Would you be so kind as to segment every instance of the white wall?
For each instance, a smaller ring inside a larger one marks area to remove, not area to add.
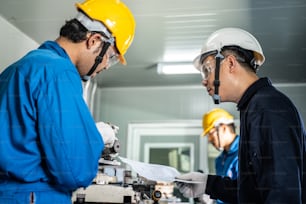
[[[129,123],[166,122],[184,120],[201,120],[204,113],[217,106],[213,104],[211,97],[207,93],[205,89],[199,83],[199,86],[184,87],[186,86],[164,87],[134,87],[112,88],[100,88],[96,91],[94,116],[97,121],[103,121],[112,123],[120,127],[118,137],[121,144],[121,149],[120,154],[125,157],[127,149],[132,147],[127,147],[127,131]],[[236,111],[235,104],[231,103],[225,103],[218,106],[228,110],[237,118],[240,112]]]
[[[28,51],[38,47],[38,43],[33,40],[19,30],[7,21],[2,17],[0,15],[0,28],[1,32],[0,43],[0,72],[1,72],[9,65],[21,57],[28,52]]]
[[[223,103],[219,105],[214,105],[212,99],[207,93],[203,86],[199,85],[200,86],[188,87],[182,87],[178,86],[174,87],[134,87],[112,88],[100,88],[96,91],[94,111],[93,113],[96,120],[98,121],[102,120],[106,122],[110,122],[120,127],[118,137],[121,144],[121,155],[126,156],[127,148],[133,148],[127,146],[127,142],[128,124],[133,123],[162,122],[184,120],[201,120],[204,113],[215,107],[225,108],[227,110],[237,119],[239,119],[239,113],[234,103]],[[274,84],[278,88],[288,96],[295,104],[299,110],[305,122],[306,122],[306,105],[305,103],[306,97],[305,93],[306,89],[306,84]]]

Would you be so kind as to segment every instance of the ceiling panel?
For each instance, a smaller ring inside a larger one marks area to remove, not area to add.
[[[199,75],[188,75],[166,76],[157,75],[157,62],[182,61],[191,62],[201,49],[202,44],[211,32],[223,27],[239,27],[247,30],[255,35],[261,43],[266,57],[266,62],[259,72],[261,76],[269,75],[274,83],[306,83],[306,0],[287,1],[283,0],[259,0],[255,1],[239,0],[228,1],[224,0],[145,0],[124,0],[135,15],[137,25],[135,38],[133,43],[126,55],[128,66],[117,65],[97,76],[96,79],[102,87],[137,86],[153,86],[200,85],[201,79]],[[58,0],[27,0],[23,1],[17,0],[1,0],[0,14],[24,33],[39,43],[51,39],[55,39],[61,26],[65,21],[74,17],[75,13],[74,5],[75,1],[69,0],[62,1]]]

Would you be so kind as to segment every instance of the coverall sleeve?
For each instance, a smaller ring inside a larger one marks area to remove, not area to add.
[[[39,137],[44,158],[43,160],[47,173],[51,175],[51,179],[49,182],[59,186],[64,189],[73,190],[80,187],[84,187],[88,186],[96,175],[98,168],[98,161],[104,146],[103,141],[97,129],[94,121],[82,96],[82,90],[79,75],[71,71],[66,71],[44,83],[48,84],[40,91],[37,101],[38,111],[38,121]]]

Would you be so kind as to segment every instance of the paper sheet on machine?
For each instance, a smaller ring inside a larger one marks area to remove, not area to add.
[[[175,181],[175,177],[181,174],[175,168],[168,166],[156,164],[152,164],[136,161],[121,157],[119,157],[121,161],[127,164],[137,173],[141,176],[149,180],[158,181],[171,182]]]

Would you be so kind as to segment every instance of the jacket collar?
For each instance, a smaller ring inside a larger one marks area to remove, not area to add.
[[[249,87],[248,88],[242,96],[240,100],[237,105],[237,109],[240,110],[245,109],[245,108],[248,104],[251,99],[256,92],[260,89],[267,86],[272,86],[272,84],[269,78],[265,77],[263,78],[261,78],[256,81]]]
[[[40,49],[44,49],[51,50],[56,53],[60,56],[66,58],[70,59],[69,58],[69,57],[65,50],[61,47],[60,46],[56,41],[47,41],[43,43],[39,48]]]
[[[236,137],[232,143],[230,147],[230,148],[227,153],[229,154],[233,152],[236,152],[238,148],[239,142],[239,135],[236,135]]]

